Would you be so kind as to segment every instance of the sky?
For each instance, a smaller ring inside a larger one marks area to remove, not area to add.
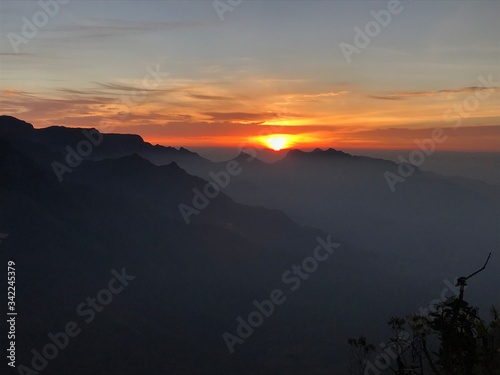
[[[416,140],[431,139],[436,128],[443,128],[447,140],[437,143],[441,151],[500,151],[500,1],[274,1],[270,0],[130,1],[10,1],[0,0],[0,113],[21,118],[39,128],[54,125],[97,128],[103,132],[136,133],[152,144],[191,147],[236,147],[243,144],[264,144],[272,148],[299,148],[326,147],[356,149],[413,149]]]

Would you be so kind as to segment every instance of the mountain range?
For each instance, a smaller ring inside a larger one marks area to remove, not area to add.
[[[94,373],[319,373],[347,374],[349,359],[348,338],[363,333],[382,338],[385,334],[384,323],[390,316],[407,314],[441,297],[444,288],[480,267],[489,251],[493,253],[488,269],[471,282],[466,296],[481,308],[498,302],[500,195],[495,187],[475,180],[446,177],[418,169],[392,192],[383,173],[397,173],[401,165],[385,160],[352,155],[335,149],[291,150],[281,161],[265,163],[249,150],[226,162],[214,162],[186,149],[151,145],[138,135],[103,134],[96,130],[57,126],[39,129],[15,117],[0,116],[0,231],[10,235],[0,245],[3,265],[10,259],[16,260],[19,320],[17,346],[18,363],[30,366],[34,349],[41,351],[51,333],[63,330],[67,321],[78,321],[83,331],[44,368],[43,373],[87,374]],[[107,286],[112,271],[124,269],[136,278],[86,325],[76,311],[80,303]],[[286,300],[242,343],[235,344],[232,354],[223,336],[226,331],[236,336],[240,317],[246,319],[255,309],[255,302],[267,300],[275,289],[283,290]],[[284,277],[296,265],[305,267],[321,240],[339,244],[331,256],[302,278],[294,291]],[[186,221],[185,206],[194,209]]]

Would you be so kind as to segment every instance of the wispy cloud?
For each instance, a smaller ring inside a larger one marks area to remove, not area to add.
[[[368,95],[368,97],[373,99],[388,100],[402,100],[403,98],[399,96],[395,96],[391,95],[390,96],[374,95]]]
[[[470,87],[466,87],[455,89],[447,89],[428,91],[418,91],[402,92],[398,92],[387,95],[368,95],[368,97],[373,99],[390,100],[399,100],[408,98],[423,97],[428,97],[448,95],[453,94],[472,93],[477,91],[486,90],[490,90],[493,88],[499,88],[497,87],[486,87],[472,86]]]
[[[339,96],[341,95],[345,95],[349,93],[349,91],[333,91],[335,92],[331,92],[312,94],[304,94],[294,95],[287,98],[291,101],[313,101],[322,99],[326,99]]]
[[[262,122],[266,121],[271,120],[278,117],[278,113],[255,113],[233,112],[227,112],[223,113],[219,112],[204,112],[203,115],[209,116],[211,121],[229,121],[234,122],[241,121],[245,122],[249,121],[256,122]]]
[[[14,53],[0,52],[0,57],[39,57],[39,55],[32,53]]]
[[[228,96],[213,95],[201,94],[191,92],[187,92],[186,95],[192,98],[202,100],[231,100],[234,99]]]
[[[81,39],[92,38],[122,37],[130,35],[135,35],[163,31],[171,31],[180,29],[202,27],[209,24],[204,21],[145,21],[123,20],[99,18],[89,18],[80,20],[74,23],[63,26],[59,26],[56,31],[52,31],[53,36],[61,38]]]
[[[475,151],[479,150],[488,151],[500,151],[498,144],[498,139],[500,139],[500,125],[482,126],[463,126],[459,128],[445,127],[439,124],[440,127],[448,137],[445,143],[440,146],[441,150],[450,150]],[[415,139],[426,139],[431,137],[434,129],[429,127],[419,129],[399,127],[400,128],[381,128],[365,130],[361,130],[356,133],[356,138],[360,140],[370,140],[376,148],[390,148],[410,149],[415,148]]]

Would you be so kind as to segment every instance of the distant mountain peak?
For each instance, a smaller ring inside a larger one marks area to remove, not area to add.
[[[145,162],[149,164],[150,162],[146,159],[137,153],[132,153],[132,154],[121,157],[116,160],[119,160],[125,162],[137,162],[137,161],[142,163]]]
[[[252,157],[251,155],[243,151],[241,151],[237,156],[235,159],[239,159],[244,158],[246,159]]]
[[[241,164],[243,163],[247,163],[251,161],[254,163],[263,163],[262,160],[259,159],[255,156],[253,156],[243,151],[241,151],[233,160],[234,160]]]
[[[178,164],[177,162],[173,161],[172,162],[167,165],[167,166],[172,168],[175,169],[182,169]]]
[[[312,153],[317,154],[332,156],[338,156],[347,157],[352,156],[352,155],[339,150],[337,150],[333,148],[329,148],[325,150],[318,148],[317,148],[313,150]]]
[[[296,158],[300,157],[302,158],[306,157],[307,158],[327,158],[325,157],[333,158],[337,158],[341,157],[344,158],[348,157],[352,157],[352,155],[332,148],[329,148],[325,150],[320,148],[316,148],[309,152],[304,151],[297,149],[290,150],[287,154],[287,158],[289,157]]]
[[[179,149],[174,149],[176,153],[182,156],[187,156],[191,157],[202,158],[199,153],[190,150],[186,148],[181,146]]]
[[[178,151],[182,153],[191,154],[196,154],[196,153],[189,150],[183,147],[180,147]]]

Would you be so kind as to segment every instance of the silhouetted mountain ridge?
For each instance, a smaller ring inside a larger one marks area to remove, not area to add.
[[[304,151],[297,149],[293,149],[288,152],[285,158],[328,158],[340,158],[355,157],[348,153],[331,148],[325,149],[317,148],[309,152]]]
[[[11,116],[0,115],[0,137],[7,139],[24,139],[32,137],[35,131],[33,125],[28,123],[24,121]]]
[[[102,138],[98,145],[94,145],[91,153],[85,159],[97,160],[105,158],[113,158],[125,156],[136,153],[145,156],[150,160],[159,164],[167,164],[178,159],[186,158],[196,161],[206,160],[197,154],[182,147],[178,148],[153,145],[144,141],[141,136],[134,134],[101,133],[97,128],[78,128],[59,126],[52,126],[45,128],[36,129],[30,124],[11,116],[0,116],[0,138],[16,141],[21,148],[24,142],[30,142],[33,146],[40,145],[47,147],[47,153],[58,155],[56,160],[64,159],[68,152],[67,147],[75,149],[81,141],[90,141],[83,132],[94,133],[94,139]]]
[[[18,362],[30,364],[32,348],[46,344],[48,332],[60,332],[68,320],[75,319],[75,306],[107,285],[111,270],[124,268],[137,278],[108,306],[82,334],[48,366],[46,373],[239,373],[345,373],[343,365],[349,353],[347,338],[357,332],[386,336],[379,322],[399,311],[406,313],[442,295],[444,277],[452,281],[459,271],[470,272],[469,265],[498,244],[499,199],[469,181],[459,184],[443,176],[415,171],[391,193],[383,174],[388,170],[398,174],[398,164],[388,161],[354,156],[332,149],[305,152],[295,149],[283,160],[269,165],[242,153],[235,158],[241,169],[215,198],[197,200],[198,211],[187,226],[178,208],[181,203],[194,207],[195,194],[203,194],[214,173],[224,172],[228,162],[214,163],[183,148],[152,146],[137,136],[103,135],[103,142],[59,184],[50,165],[55,160],[64,160],[64,149],[86,139],[82,129],[52,127],[42,132],[17,119],[1,117],[0,122],[0,154],[0,230],[10,234],[0,253],[2,265],[12,256],[23,268],[17,285],[19,309],[26,316],[37,316],[19,325],[17,334]],[[276,287],[284,290],[287,299],[242,346],[238,344],[232,356],[221,337],[224,332],[236,333],[238,315],[245,319],[256,308],[252,301],[264,301]],[[302,280],[300,288],[292,292],[281,276],[295,265],[310,266],[319,240],[328,236],[341,245],[328,260],[322,262]],[[498,294],[498,274],[484,272],[471,284],[489,304]],[[496,251],[489,266],[497,270],[500,264]],[[366,306],[371,307],[370,320],[366,316]]]

